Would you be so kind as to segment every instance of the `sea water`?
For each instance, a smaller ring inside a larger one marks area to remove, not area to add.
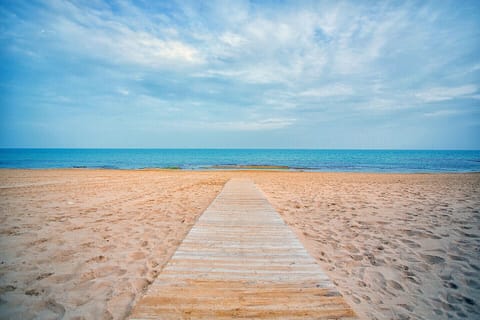
[[[480,172],[480,150],[461,151],[441,150],[309,150],[287,149],[0,149],[0,168],[99,168],[122,169],[163,168],[175,168],[197,170],[211,170],[219,166],[227,166],[233,168],[240,166],[262,165],[273,166],[284,166],[292,170],[346,172],[396,172],[400,173],[433,172]]]

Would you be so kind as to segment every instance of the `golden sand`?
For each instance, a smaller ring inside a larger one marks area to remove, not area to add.
[[[0,319],[56,318],[62,315],[69,319],[124,319],[168,260],[199,216],[215,197],[229,178],[244,176],[254,180],[360,316],[370,319],[420,319],[475,318],[480,312],[480,174],[365,174],[244,171],[218,171],[202,172],[143,170],[136,171],[98,170],[0,170]]]

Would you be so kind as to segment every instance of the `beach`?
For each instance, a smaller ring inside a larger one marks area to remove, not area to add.
[[[254,181],[362,319],[448,319],[455,318],[476,319],[480,313],[480,174],[386,174],[297,172],[265,170],[225,171],[52,169],[48,170],[0,170],[0,317],[7,319],[56,319],[63,316],[67,319],[126,319],[135,304],[160,272],[195,222],[231,177],[248,177]]]

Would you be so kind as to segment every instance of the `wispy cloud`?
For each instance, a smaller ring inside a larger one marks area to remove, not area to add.
[[[455,115],[461,113],[457,110],[438,110],[436,111],[424,113],[424,116],[427,117],[445,117]]]
[[[12,133],[16,122],[38,122],[55,130],[54,119],[67,118],[66,106],[89,120],[75,129],[80,132],[96,122],[114,124],[104,119],[112,115],[146,126],[160,125],[172,131],[181,127],[185,132],[190,125],[193,139],[199,131],[292,133],[312,137],[327,134],[325,123],[337,123],[331,136],[354,135],[353,130],[373,122],[377,127],[397,120],[396,127],[415,127],[415,119],[427,117],[432,126],[439,120],[455,119],[457,128],[462,126],[461,119],[478,117],[480,65],[479,11],[478,1],[448,2],[404,2],[314,1],[310,2],[192,1],[167,2],[159,1],[26,1],[0,2],[0,93],[7,127]]]
[[[208,124],[208,127],[212,129],[226,131],[256,131],[273,130],[282,129],[290,126],[294,124],[295,119],[274,118],[269,118],[265,119],[246,121],[235,121],[215,122]]]
[[[175,27],[160,25],[155,28],[149,28],[149,13],[136,10],[136,17],[132,18],[117,16],[106,4],[102,10],[73,3],[60,1],[54,1],[47,5],[41,12],[38,23],[42,23],[42,29],[37,36],[44,44],[48,50],[66,51],[73,55],[86,55],[112,63],[139,65],[143,67],[167,67],[172,64],[192,64],[201,63],[203,59],[200,52],[194,47],[186,43],[179,38]],[[32,32],[33,25],[29,27],[28,22],[23,22],[27,24],[28,30],[23,31]],[[129,5],[129,9],[135,8]]]
[[[345,96],[352,95],[354,92],[352,88],[351,87],[340,84],[334,84],[332,85],[328,85],[323,87],[311,89],[306,90],[299,93],[299,96],[310,97],[318,97],[316,98],[335,96]]]
[[[437,87],[428,89],[420,92],[416,94],[418,98],[426,102],[434,102],[450,100],[458,98],[471,98],[473,94],[478,91],[478,87],[475,85],[469,84],[471,85],[466,85],[455,87]]]

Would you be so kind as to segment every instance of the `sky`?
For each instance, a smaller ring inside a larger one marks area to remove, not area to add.
[[[0,147],[75,148],[277,148],[374,149],[480,149],[480,1],[180,1],[110,1],[96,0],[74,1],[0,0]]]

